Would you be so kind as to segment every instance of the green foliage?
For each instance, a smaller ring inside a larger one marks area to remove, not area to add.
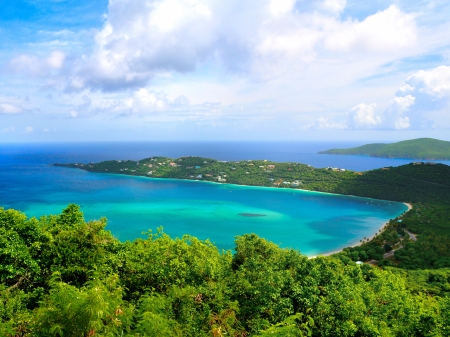
[[[108,277],[101,281],[95,278],[87,283],[80,289],[59,280],[60,275],[56,273],[49,282],[51,288],[49,294],[41,304],[40,308],[36,310],[34,323],[31,330],[34,336],[71,336],[75,337],[82,336],[119,336],[130,329],[132,307],[125,305],[122,299],[122,289],[119,285],[117,276]]]
[[[352,260],[372,257],[383,252],[382,245],[366,245],[346,250],[336,257],[307,258],[295,250],[283,249],[253,234],[236,237],[235,253],[220,251],[209,241],[202,241],[190,236],[174,240],[160,230],[155,234],[149,233],[148,238],[122,243],[113,238],[105,229],[106,219],[86,223],[78,206],[70,205],[61,215],[27,219],[21,212],[0,209],[0,256],[1,260],[0,301],[0,336],[126,336],[130,337],[153,336],[436,336],[448,336],[449,328],[449,270],[408,271],[391,268],[381,270],[365,265],[356,265]],[[392,232],[397,233],[398,222],[392,220]]]
[[[344,149],[334,149],[318,152],[324,154],[353,155],[364,155],[377,157],[400,158],[404,158],[444,160],[450,159],[450,142],[429,138],[420,138],[418,139],[408,140],[390,144],[369,144],[354,148]]]
[[[289,337],[301,337],[312,336],[312,332],[311,327],[315,324],[312,318],[307,316],[306,319],[304,313],[297,313],[297,314],[290,316],[283,321],[273,326],[262,332],[257,336],[262,337],[272,336]]]

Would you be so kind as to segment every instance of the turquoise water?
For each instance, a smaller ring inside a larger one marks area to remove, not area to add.
[[[18,209],[30,216],[39,216],[47,214],[57,214],[71,202],[81,206],[87,220],[97,219],[103,216],[108,218],[107,228],[121,240],[132,240],[138,237],[143,237],[142,232],[163,226],[165,232],[174,237],[190,234],[201,239],[209,239],[221,249],[234,249],[234,236],[249,233],[255,233],[282,246],[298,249],[303,253],[310,256],[333,251],[357,243],[364,237],[372,236],[387,221],[408,209],[404,204],[349,196],[344,196],[295,190],[240,186],[168,179],[157,179],[106,174],[96,174],[74,169],[49,166],[34,157],[2,155],[0,163],[0,206]],[[250,217],[242,216],[242,212],[264,216]],[[54,162],[58,159],[54,154]]]

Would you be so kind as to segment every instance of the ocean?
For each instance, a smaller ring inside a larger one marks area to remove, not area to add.
[[[187,234],[212,241],[221,249],[233,249],[235,236],[247,233],[255,233],[282,246],[297,249],[309,256],[330,252],[358,242],[364,237],[372,236],[388,220],[397,216],[406,210],[405,204],[371,199],[295,190],[240,186],[170,179],[157,179],[85,172],[81,170],[50,166],[51,163],[94,162],[111,159],[140,159],[153,156],[176,157],[194,155],[223,160],[266,159],[281,162],[300,162],[316,167],[336,167],[361,171],[387,166],[396,166],[409,163],[407,159],[391,159],[351,156],[317,155],[318,151],[332,148],[356,146],[361,144],[350,143],[253,142],[151,142],[71,143],[0,144],[0,207],[13,208],[37,217],[48,214],[57,214],[70,203],[79,204],[87,220],[108,217],[107,229],[122,241],[145,236],[143,232],[163,227],[165,233],[177,238]],[[245,213],[264,215],[257,217],[245,217]]]

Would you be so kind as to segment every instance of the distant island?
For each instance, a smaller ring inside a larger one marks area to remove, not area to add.
[[[376,157],[391,158],[403,158],[429,160],[450,160],[450,142],[429,138],[419,138],[417,139],[409,140],[388,144],[380,143],[368,144],[354,148],[342,149],[332,149],[324,151],[320,151],[319,154],[352,155],[360,155]]]

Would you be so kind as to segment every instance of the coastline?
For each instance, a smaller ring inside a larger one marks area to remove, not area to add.
[[[319,256],[330,256],[334,254],[339,253],[343,251],[343,249],[339,249],[341,250],[337,250],[325,253],[326,254],[320,254],[316,256],[308,257],[311,258],[315,258]],[[413,209],[412,205],[409,203],[403,202],[403,204],[407,206],[407,210],[400,215],[399,217],[401,217],[408,212]],[[385,229],[389,223],[389,221],[387,221],[378,229],[382,231],[380,233],[385,230]],[[351,247],[355,247],[359,246],[363,244],[363,242],[359,242],[345,247],[343,248]],[[370,241],[377,235],[374,235],[370,237],[369,236],[368,241]]]
[[[412,205],[408,203],[367,197],[363,197],[349,194],[341,194],[329,192],[317,191],[299,188],[292,188],[290,187],[282,188],[271,186],[266,186],[250,185],[231,183],[223,183],[219,182],[194,179],[163,177],[154,177],[143,175],[134,175],[122,173],[107,173],[84,170],[87,172],[92,173],[96,173],[133,178],[138,178],[148,180],[152,180],[181,181],[195,183],[204,183],[218,185],[239,187],[259,189],[266,189],[274,191],[282,191],[285,193],[291,193],[296,191],[301,192],[311,192],[317,194],[321,194],[333,196],[340,196],[356,198],[361,198],[373,200],[377,200],[396,203],[403,203],[408,209],[398,216],[399,217],[403,216],[404,214],[412,209]],[[308,257],[309,258],[314,258],[320,256],[329,256],[343,251],[344,248],[351,247],[356,247],[362,245],[364,242],[355,242],[339,249]],[[369,242],[377,235],[383,231],[389,223],[389,221],[383,223],[376,234],[368,238]]]

